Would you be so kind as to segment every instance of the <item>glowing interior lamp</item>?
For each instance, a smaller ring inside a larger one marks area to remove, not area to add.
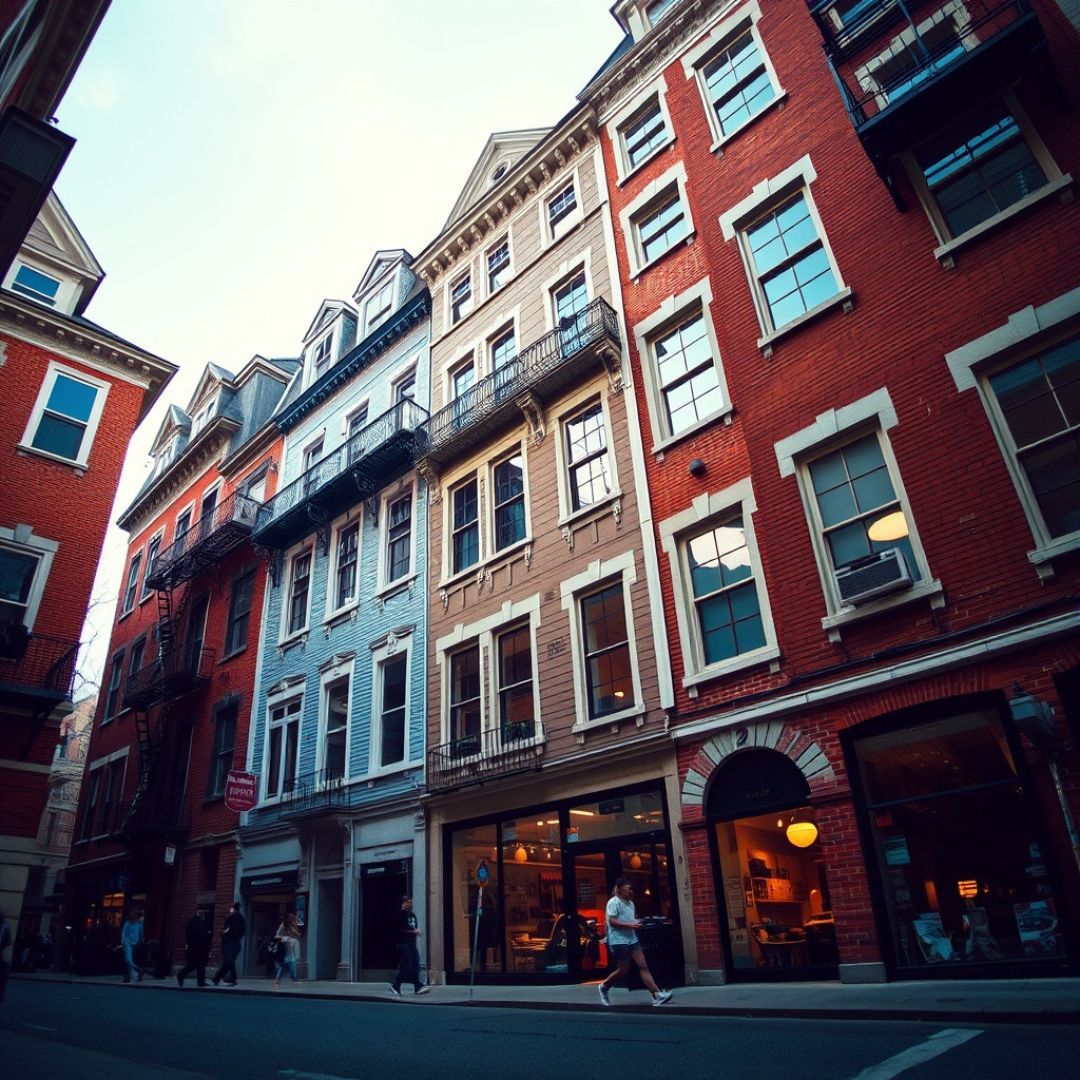
[[[898,510],[877,519],[869,526],[868,535],[870,540],[878,543],[894,541],[907,537],[909,533],[908,527],[904,513]]]
[[[794,822],[788,825],[786,831],[786,836],[789,842],[799,848],[806,848],[812,845],[818,838],[818,828],[813,822],[802,821],[804,822]]]
[[[638,870],[642,868],[642,860],[639,854],[635,853],[631,855],[629,862],[631,869]]]
[[[974,880],[960,880],[957,884],[959,895],[963,898],[975,898],[978,894],[978,883]]]
[[[528,856],[526,850],[523,846],[518,846],[515,851],[514,856],[515,861],[519,863],[523,863],[527,861]]]

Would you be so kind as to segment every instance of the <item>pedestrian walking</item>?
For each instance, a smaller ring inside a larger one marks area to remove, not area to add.
[[[631,961],[637,966],[643,983],[652,995],[654,1007],[662,1005],[672,997],[672,992],[659,988],[653,979],[647,965],[642,947],[637,935],[637,929],[642,925],[636,916],[631,879],[621,876],[616,881],[612,895],[606,906],[607,938],[608,949],[618,967],[605,978],[599,987],[599,995],[604,1006],[611,1006],[609,991],[616,981],[629,973]]]
[[[183,987],[185,977],[194,972],[197,976],[197,985],[203,988],[206,984],[206,968],[212,941],[213,931],[205,908],[199,908],[188,922],[185,929],[186,953],[186,964],[176,975],[178,986]]]
[[[131,909],[121,929],[121,942],[125,967],[123,978],[124,983],[136,982],[141,981],[143,970],[137,963],[136,952],[142,945],[144,936],[144,915],[142,911],[137,909]]]
[[[224,924],[221,936],[222,963],[212,979],[215,985],[219,985],[223,978],[228,986],[235,986],[237,982],[236,960],[240,953],[242,944],[246,931],[246,922],[241,912],[239,902],[232,905]]]
[[[300,929],[294,912],[289,911],[275,933],[275,940],[280,940],[283,944],[283,950],[277,962],[276,974],[273,983],[275,989],[280,989],[280,980],[285,971],[288,970],[292,983],[297,984],[301,983],[297,975],[297,963],[300,958]]]
[[[402,898],[400,911],[395,921],[395,928],[398,957],[398,969],[394,981],[388,989],[396,996],[401,997],[401,986],[404,981],[413,982],[415,995],[427,993],[431,988],[421,982],[418,940],[422,933],[417,917],[412,909],[413,903],[412,897],[407,895]]]
[[[2,912],[0,912],[0,1004],[3,1000],[10,971],[9,951],[12,945],[12,938],[11,929]]]

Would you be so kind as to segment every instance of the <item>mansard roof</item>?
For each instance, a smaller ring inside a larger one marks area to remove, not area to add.
[[[328,325],[342,312],[347,312],[355,316],[357,311],[349,301],[331,299],[323,299],[312,321],[302,339],[303,344],[307,345],[324,327]]]
[[[402,264],[409,264],[412,260],[412,255],[404,248],[380,249],[375,252],[353,294],[353,300],[358,302],[361,296],[390,269]]]

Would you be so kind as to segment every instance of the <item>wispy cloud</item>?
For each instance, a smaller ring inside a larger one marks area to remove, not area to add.
[[[126,96],[130,87],[130,81],[123,71],[113,66],[96,72],[80,84],[77,101],[81,106],[100,111],[107,111],[116,107]]]

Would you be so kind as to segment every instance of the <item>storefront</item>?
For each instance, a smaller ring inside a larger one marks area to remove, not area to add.
[[[983,696],[869,721],[845,734],[845,745],[864,843],[870,865],[879,932],[891,971],[897,976],[1002,974],[1019,969],[1061,970],[1067,965],[1062,916],[1044,823],[1030,789],[1019,741],[1000,694]]]
[[[662,782],[655,782],[522,807],[484,817],[443,826],[443,896],[444,968],[448,981],[529,981],[574,982],[598,977],[607,970],[605,905],[617,877],[625,875],[634,880],[637,915],[653,917],[642,937],[654,974],[663,985],[680,985],[685,979],[668,810]]]

